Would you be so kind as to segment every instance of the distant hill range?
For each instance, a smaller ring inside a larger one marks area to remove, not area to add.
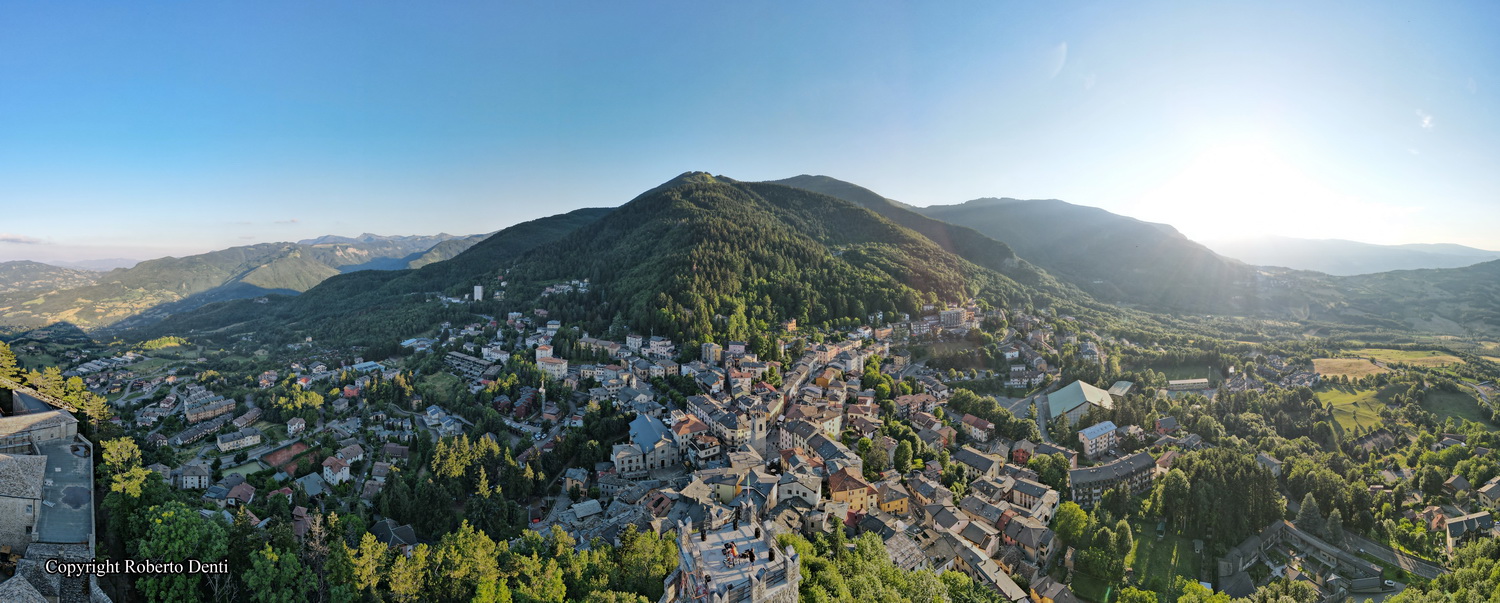
[[[1219,253],[1254,265],[1277,266],[1343,276],[1404,270],[1464,267],[1500,258],[1500,252],[1450,244],[1426,244],[1382,245],[1335,239],[1308,239],[1277,237],[1258,238],[1230,241],[1206,242],[1207,246]]]
[[[92,284],[99,277],[97,273],[51,265],[33,261],[16,261],[0,262],[0,294],[37,289],[58,289],[78,287]]]
[[[111,326],[133,326],[216,301],[260,296],[269,293],[294,293],[305,291],[328,278],[349,271],[403,269],[434,254],[446,258],[479,241],[479,236],[457,237],[451,235],[388,237],[366,234],[356,238],[324,237],[297,243],[269,243],[232,248],[180,258],[160,258],[104,273],[85,272],[30,262],[18,268],[13,278],[0,278],[0,333],[16,333],[64,321],[87,330]]]
[[[1401,270],[1356,276],[1335,276],[1294,264],[1286,269],[1287,262],[1263,262],[1251,257],[1232,259],[1189,239],[1170,226],[1145,222],[1099,209],[1053,200],[979,199],[956,205],[915,207],[892,201],[862,187],[823,176],[801,176],[781,181],[894,213],[902,209],[954,225],[947,233],[912,226],[939,241],[971,229],[1003,243],[1019,257],[1100,299],[1165,313],[1190,312],[1333,322],[1367,327],[1461,335],[1500,335],[1500,262],[1482,263],[1491,252],[1454,245],[1404,245],[1396,249],[1427,257],[1446,256],[1464,268]]]
[[[694,341],[707,337],[745,339],[791,317],[808,324],[869,321],[872,315],[919,314],[924,304],[961,301],[978,294],[995,303],[1065,304],[1088,297],[1017,258],[1003,244],[893,206],[872,209],[842,199],[778,183],[745,182],[692,171],[648,191],[618,208],[580,210],[507,228],[452,259],[407,271],[336,276],[297,297],[274,297],[267,303],[232,302],[175,316],[135,336],[209,331],[227,334],[283,328],[295,333],[370,345],[388,345],[397,337],[420,333],[449,316],[464,317],[431,300],[433,292],[459,297],[477,283],[494,292],[505,281],[504,302],[489,300],[464,310],[498,315],[507,310],[542,308],[555,317],[601,334],[617,326]],[[549,295],[544,291],[554,283],[588,279],[589,291]]]
[[[69,261],[51,261],[45,262],[52,265],[80,270],[99,272],[106,272],[119,268],[128,268],[138,264],[140,260],[121,258],[100,259]]]
[[[0,322],[13,330],[63,322],[90,330],[132,328],[128,336],[261,333],[292,340],[306,336],[358,345],[389,346],[444,321],[538,309],[596,334],[626,329],[692,340],[745,338],[789,317],[810,324],[849,324],[920,312],[923,306],[980,297],[996,304],[1032,304],[1065,312],[1114,313],[1131,321],[1149,316],[1120,311],[1098,299],[1161,314],[1216,314],[1343,323],[1359,328],[1415,330],[1453,334],[1500,333],[1500,261],[1461,268],[1345,276],[1245,264],[1187,239],[1173,228],[1055,200],[980,199],[957,205],[915,208],[846,182],[822,176],[802,176],[774,182],[747,182],[690,171],[617,207],[582,209],[513,226],[493,234],[425,241],[418,237],[335,237],[235,248],[187,258],[166,258],[107,273],[87,287],[0,294]],[[557,284],[587,279],[589,290],[558,293]],[[463,300],[474,285],[485,285],[486,300]]]
[[[541,244],[555,240],[614,211],[610,208],[585,208],[511,226],[485,238],[452,258],[411,269],[394,271],[361,271],[334,276],[297,296],[269,296],[265,304],[243,299],[204,307],[166,317],[163,321],[133,330],[134,337],[151,338],[158,334],[215,331],[228,332],[292,333],[370,345],[391,344],[390,333],[420,333],[450,315],[441,304],[425,303],[432,294],[448,292],[456,295],[475,284],[488,284],[494,289],[496,272]]]
[[[444,246],[441,259],[455,255],[487,235],[459,236],[442,233],[430,236],[421,235],[409,236],[383,236],[366,233],[354,238],[330,235],[300,241],[296,243],[310,248],[310,256],[320,262],[336,268],[342,273],[364,270],[396,270],[411,267],[413,262],[421,261],[430,262],[426,255],[439,246]]]
[[[1500,259],[1460,268],[1391,271],[1372,274],[1341,276],[1279,268],[1261,268],[1266,291],[1264,298],[1276,300],[1265,304],[1274,310],[1262,314],[1270,317],[1331,322],[1396,330],[1408,330],[1458,336],[1490,338],[1500,336]]]
[[[996,250],[983,252],[981,257],[1000,257],[1009,251],[1102,300],[1129,304],[1152,310],[1227,313],[1247,313],[1256,309],[1254,268],[1224,257],[1178,233],[1172,226],[1149,223],[1099,209],[1054,200],[978,199],[961,204],[915,207],[892,201],[859,186],[824,176],[801,176],[780,182],[843,198],[868,207],[883,207],[875,211],[916,217],[891,218],[942,242],[945,248],[970,257],[962,251],[998,246]],[[923,217],[927,223],[912,224]],[[973,258],[977,263],[994,266]]]

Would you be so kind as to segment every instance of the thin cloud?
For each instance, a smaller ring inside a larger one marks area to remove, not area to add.
[[[295,224],[299,223],[299,220],[294,218],[295,219],[281,220],[275,221],[275,224],[279,224],[283,225],[290,224]]]
[[[1049,58],[1050,66],[1049,64],[1050,72],[1049,79],[1056,78],[1063,69],[1066,64],[1068,55],[1068,46],[1066,42],[1062,42],[1051,51]]]
[[[1433,116],[1425,111],[1419,109],[1415,111],[1419,118],[1420,126],[1424,129],[1429,130],[1433,128],[1434,124],[1434,120]]]
[[[18,234],[6,233],[0,233],[0,243],[20,244],[31,245],[39,245],[44,243],[43,240]]]

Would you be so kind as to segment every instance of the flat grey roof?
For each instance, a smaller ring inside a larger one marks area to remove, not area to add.
[[[43,485],[43,503],[37,525],[38,541],[50,543],[87,543],[93,530],[93,504],[90,484],[91,466],[91,452],[85,449],[80,456],[73,451],[74,446],[83,446],[65,438],[42,443],[38,446],[47,458],[45,478],[51,482]]]
[[[57,408],[25,393],[16,391],[18,392],[13,392],[16,403],[17,414],[21,414],[23,407],[26,412],[44,412]]]
[[[704,574],[713,577],[712,584],[716,587],[723,585],[738,585],[749,578],[753,570],[760,570],[768,564],[769,548],[763,539],[755,539],[753,526],[747,521],[737,530],[726,528],[711,532],[705,541],[700,541],[700,537],[696,534],[689,537],[690,544],[697,547],[702,557]],[[733,542],[740,554],[750,549],[755,551],[756,560],[753,564],[745,560],[740,560],[733,568],[727,567],[722,547],[727,542]]]

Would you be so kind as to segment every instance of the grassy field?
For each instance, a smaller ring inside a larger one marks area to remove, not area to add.
[[[1313,360],[1315,372],[1323,376],[1334,376],[1345,375],[1355,379],[1363,376],[1389,372],[1389,370],[1378,366],[1363,358],[1317,358]]]
[[[1081,573],[1074,573],[1070,587],[1081,600],[1105,603],[1118,595],[1118,592],[1111,592],[1107,590],[1107,585],[1100,579],[1090,575]]]
[[[1482,356],[1482,358],[1491,362],[1500,363],[1500,357],[1494,356]]]
[[[1156,540],[1155,525],[1137,522],[1131,525],[1135,537],[1133,550],[1126,557],[1127,566],[1134,569],[1134,575],[1139,579],[1155,578],[1170,581],[1172,576],[1181,575],[1193,580],[1200,579],[1201,556],[1194,552],[1192,540],[1168,533],[1161,541]]]
[[[430,403],[440,404],[446,404],[452,401],[454,388],[461,383],[458,377],[448,373],[438,373],[422,378],[419,382],[417,388]]]
[[[927,346],[933,357],[968,351],[977,347],[972,343],[965,341],[943,341],[933,343]]]
[[[1459,364],[1465,362],[1461,359],[1445,352],[1433,351],[1410,351],[1375,348],[1366,348],[1355,350],[1350,350],[1350,353],[1367,358],[1372,358],[1385,363],[1403,363],[1415,366],[1430,367],[1439,367],[1451,364]]]
[[[1452,416],[1482,423],[1493,428],[1497,427],[1490,421],[1489,413],[1482,408],[1479,401],[1468,391],[1452,392],[1429,391],[1424,399],[1423,407],[1441,418]]]
[[[1369,429],[1379,425],[1383,422],[1379,416],[1379,410],[1385,407],[1385,401],[1392,392],[1369,389],[1358,389],[1347,387],[1332,387],[1324,386],[1315,390],[1320,401],[1334,405],[1334,417],[1345,432],[1353,431],[1356,427]]]
[[[279,442],[285,440],[287,436],[286,428],[284,424],[274,424],[267,421],[257,421],[252,426],[262,432],[264,442]]]
[[[136,374],[144,376],[153,373],[178,361],[170,359],[148,356],[152,359],[130,365],[129,369],[136,372]]]
[[[1136,581],[1153,580],[1169,583],[1178,575],[1184,576],[1196,581],[1200,579],[1201,560],[1199,555],[1194,552],[1191,540],[1174,534],[1169,534],[1159,542],[1155,535],[1155,523],[1132,522],[1131,526],[1134,536],[1134,547],[1126,559],[1127,566],[1133,569]],[[1075,593],[1084,600],[1104,602],[1107,594],[1111,599],[1118,594],[1118,590],[1107,592],[1107,585],[1096,577],[1081,573],[1073,575],[1072,587]]]
[[[1206,364],[1198,364],[1178,365],[1163,363],[1155,363],[1146,367],[1163,374],[1169,380],[1197,379],[1202,378],[1213,380],[1219,379],[1219,374]]]

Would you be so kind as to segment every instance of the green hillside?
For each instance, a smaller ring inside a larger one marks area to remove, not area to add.
[[[1167,225],[1148,223],[1094,208],[1052,200],[1025,200],[984,198],[956,205],[915,208],[921,214],[952,224],[962,224],[1009,245],[1020,256],[1101,299],[1137,305],[1156,310],[1225,313],[1250,313],[1258,310],[1254,268],[1216,254]]]
[[[695,339],[707,336],[747,337],[751,328],[793,317],[808,323],[866,319],[873,314],[919,313],[925,304],[962,301],[977,296],[994,304],[1058,299],[953,254],[926,237],[848,201],[780,184],[743,182],[691,172],[643,194],[618,209],[580,210],[507,228],[452,259],[409,271],[356,273],[337,276],[293,298],[272,297],[268,303],[230,302],[179,315],[132,336],[147,337],[165,333],[254,332],[289,338],[306,335],[373,344],[421,332],[452,313],[456,320],[469,310],[492,314],[543,307],[556,316],[602,333],[619,319],[638,331]],[[453,307],[431,302],[431,293],[460,294],[476,283],[496,289],[503,278],[507,299]],[[593,285],[588,292],[543,297],[546,285],[585,278]],[[1034,279],[1049,281],[1039,270]]]
[[[918,232],[946,250],[978,265],[1001,273],[1019,282],[1032,286],[1047,285],[1055,286],[1055,282],[1044,272],[1017,256],[1009,246],[968,227],[951,224],[919,214],[909,206],[886,198],[874,192],[854,184],[825,176],[802,175],[772,182],[823,194],[848,201],[866,208],[900,225]]]
[[[427,265],[454,258],[468,249],[489,237],[489,234],[451,239],[438,243],[415,258],[408,261],[405,268],[420,268]]]
[[[1344,277],[1304,276],[1304,281],[1321,283],[1336,293],[1320,305],[1317,316],[1338,320],[1384,320],[1415,330],[1456,335],[1500,335],[1500,259],[1462,268],[1410,270]]]
[[[217,332],[233,333],[250,332],[276,337],[313,336],[366,344],[389,343],[389,333],[417,333],[429,328],[435,319],[447,312],[441,304],[424,303],[428,293],[462,291],[476,284],[491,282],[497,270],[538,245],[555,240],[613,210],[590,208],[518,224],[491,235],[451,259],[408,270],[356,272],[334,276],[296,296],[271,296],[262,303],[243,299],[216,304],[173,315],[156,324],[132,331],[130,338],[148,339],[165,334]]]
[[[813,323],[843,319],[865,320],[872,313],[917,313],[925,303],[958,302],[979,294],[997,305],[1027,297],[1028,291],[1013,280],[955,256],[922,235],[849,202],[813,192],[772,183],[751,183],[691,172],[642,195],[603,218],[555,242],[538,247],[519,260],[507,275],[516,299],[529,299],[553,281],[588,278],[598,295],[579,308],[560,307],[571,319],[599,321],[620,313],[635,329],[693,339],[716,333],[732,338],[745,337],[748,324],[769,324],[789,317]]]
[[[99,273],[55,266],[38,262],[22,260],[14,261],[0,262],[0,294],[42,289],[63,289],[90,285],[99,277]]]
[[[295,243],[269,243],[232,248],[179,258],[169,257],[139,263],[133,267],[100,274],[81,273],[89,278],[26,291],[0,291],[0,333],[20,332],[62,322],[90,330],[111,327],[127,328],[144,324],[212,302],[265,295],[269,293],[298,293],[343,272],[398,269],[432,251],[434,247],[456,239],[450,235],[387,237],[365,234],[360,238],[328,237]]]

